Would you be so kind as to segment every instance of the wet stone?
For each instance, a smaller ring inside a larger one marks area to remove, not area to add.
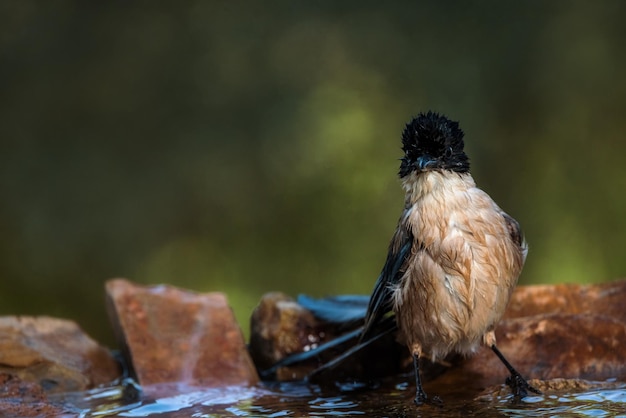
[[[48,317],[11,317],[0,317],[0,373],[7,373],[18,378],[22,381],[35,383],[48,393],[54,393],[86,390],[102,384],[110,383],[120,375],[120,368],[109,351],[97,343],[81,330],[74,321]]]
[[[623,306],[623,302],[626,298],[626,280],[617,280],[608,283],[585,285],[567,284],[520,286],[514,292],[505,313],[505,319],[557,313],[584,314],[589,313],[606,316],[626,323],[626,310]]]
[[[574,379],[557,378],[548,380],[531,379],[528,383],[540,391],[545,397],[555,393],[580,393],[584,391],[610,389],[618,389],[623,387],[623,383],[613,381],[605,382],[591,381],[580,379]],[[476,400],[487,402],[491,402],[495,399],[504,398],[510,395],[510,389],[504,385],[496,385],[488,388],[482,393],[476,397]]]
[[[272,292],[263,296],[251,317],[250,353],[263,379],[285,381],[303,379],[319,367],[342,353],[354,344],[354,340],[348,341],[303,362],[278,368],[271,374],[263,373],[271,366],[290,355],[309,351],[350,331],[350,327],[344,327],[315,318],[312,313],[297,303],[293,298],[278,292]],[[317,382],[323,382],[346,378],[354,378],[365,379],[389,375],[406,370],[409,363],[408,353],[405,347],[395,342],[395,337],[390,334],[346,360],[336,367],[316,376],[313,380]],[[382,351],[386,352],[385,356],[377,355]],[[429,373],[430,369],[426,367],[425,373]]]
[[[499,349],[516,369],[526,378],[543,380],[556,379],[581,379],[591,381],[604,381],[610,379],[626,382],[626,350],[621,349],[626,345],[626,324],[608,317],[600,315],[548,314],[506,320],[502,321],[496,330]],[[489,348],[482,346],[476,354],[466,359],[460,359],[445,374],[429,384],[439,387],[454,386],[479,390],[504,383],[508,373],[503,365]]]
[[[278,361],[292,354],[309,350],[333,335],[328,335],[320,330],[315,319],[311,313],[299,305],[291,297],[279,292],[273,292],[264,295],[259,304],[252,313],[251,322],[250,353],[257,368],[261,371],[269,368]],[[279,369],[277,373],[279,380],[301,379],[315,367],[305,365],[286,369]]]
[[[39,384],[32,382],[25,381],[14,375],[6,373],[0,373],[0,414],[4,417],[28,417],[51,416],[58,416],[69,412],[59,405],[49,402],[45,391]]]
[[[497,343],[500,350],[519,372],[527,378],[544,380],[560,378],[593,381],[615,380],[626,382],[626,312],[623,308],[623,302],[626,298],[626,279],[597,285],[555,285],[523,286],[515,290],[505,317],[496,328]],[[317,318],[311,319],[310,313],[284,295],[268,294],[263,298],[252,319],[251,349],[259,365],[264,367],[291,354],[306,350],[306,341],[310,340],[309,335],[320,336],[320,344],[331,340],[347,330],[339,330],[336,324],[328,324]],[[437,366],[426,362],[422,367],[426,391],[435,393],[457,387],[459,392],[466,392],[470,388],[476,391],[503,384],[509,373],[489,347],[481,347],[475,355],[465,358],[454,354]],[[367,372],[377,368],[378,375],[391,375],[411,370],[409,353],[399,347],[392,337],[331,369],[328,378],[340,380],[348,376],[357,378],[368,377]],[[303,365],[283,367],[275,377],[279,380],[300,378],[347,349],[349,344],[334,352],[321,355]],[[396,358],[395,364],[388,363],[390,358]]]
[[[243,339],[243,335],[223,293],[196,293],[169,286],[141,286],[122,279],[115,279],[106,283],[107,306],[118,340],[123,349],[123,353],[135,376],[142,386],[160,383],[178,382],[201,386],[217,386],[253,384],[259,380]]]

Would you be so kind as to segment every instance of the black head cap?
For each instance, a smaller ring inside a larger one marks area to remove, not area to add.
[[[464,173],[469,171],[469,160],[464,151],[463,132],[459,127],[458,122],[453,121],[442,115],[430,111],[426,114],[421,113],[409,123],[407,124],[402,136],[403,150],[405,154],[401,161],[399,176],[404,177],[415,171],[420,172],[434,170]]]

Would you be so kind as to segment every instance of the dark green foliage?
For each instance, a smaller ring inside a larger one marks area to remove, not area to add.
[[[166,282],[203,291],[226,291],[243,326],[261,294],[270,290],[321,295],[370,293],[381,267],[404,199],[396,174],[403,126],[417,113],[431,108],[460,121],[475,180],[501,207],[519,221],[531,246],[522,282],[603,281],[624,275],[626,266],[622,248],[626,229],[625,165],[626,55],[624,51],[626,2],[550,1],[469,3],[460,1],[350,2],[47,2],[23,0],[0,2],[0,314],[49,314],[77,319],[95,337],[111,339],[103,302],[103,280],[117,275],[148,283]]]

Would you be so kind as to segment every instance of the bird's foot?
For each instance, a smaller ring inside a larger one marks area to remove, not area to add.
[[[519,373],[515,372],[510,375],[506,380],[506,384],[511,388],[513,395],[517,398],[522,398],[527,396],[529,391],[537,394],[541,394],[542,392],[530,385]]]
[[[443,406],[443,401],[438,396],[434,396],[432,399],[428,397],[424,391],[422,390],[418,390],[415,397],[414,402],[416,406],[420,406],[425,404],[429,404],[434,406],[441,407]]]

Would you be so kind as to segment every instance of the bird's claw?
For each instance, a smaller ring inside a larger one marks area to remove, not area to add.
[[[536,394],[541,394],[542,392],[532,386],[518,373],[512,373],[506,380],[506,384],[512,389],[513,395],[517,398],[522,398],[528,396],[528,391],[532,392]]]
[[[434,406],[441,407],[443,406],[443,402],[440,397],[436,396],[435,395],[432,399],[428,397],[424,391],[418,391],[414,400],[415,405],[420,406],[424,404],[429,404]]]

